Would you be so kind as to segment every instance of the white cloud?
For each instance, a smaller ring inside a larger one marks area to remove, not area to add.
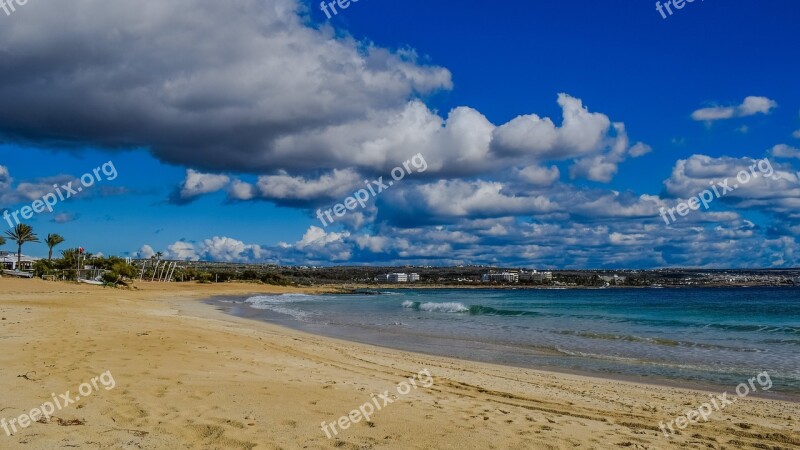
[[[340,233],[333,232],[329,233],[325,232],[322,228],[315,226],[311,226],[303,236],[301,240],[296,243],[296,247],[300,249],[304,249],[312,246],[323,247],[330,243],[341,242],[344,238],[349,237],[350,233],[346,232]]]
[[[687,199],[698,195],[705,190],[712,190],[712,185],[717,186],[721,196],[723,189],[718,185],[727,181],[727,185],[734,190],[728,192],[715,202],[743,210],[756,209],[774,214],[774,226],[780,228],[786,223],[797,222],[796,211],[800,204],[800,185],[797,173],[789,166],[765,159],[758,160],[755,168],[753,159],[724,157],[715,158],[704,155],[694,155],[685,160],[679,160],[673,169],[671,177],[664,182],[667,193],[679,199]],[[752,175],[754,171],[757,176]]]
[[[255,187],[251,184],[240,180],[233,180],[228,190],[229,197],[235,200],[240,200],[244,201],[253,199],[256,195]]]
[[[260,197],[277,201],[286,200],[301,200],[305,201],[323,198],[326,199],[337,200],[351,193],[357,184],[362,183],[358,173],[351,169],[339,170],[335,168],[332,172],[313,179],[301,177],[294,177],[284,173],[283,174],[259,177],[257,185]]]
[[[10,175],[10,173],[7,167],[0,165],[0,192],[5,191],[10,188],[13,182],[13,178]]]
[[[285,152],[279,141],[342,126],[354,127],[371,116],[385,117],[401,111],[412,98],[452,87],[451,73],[445,68],[421,64],[413,50],[393,51],[335,33],[332,27],[309,24],[306,4],[297,0],[206,2],[174,0],[144,7],[139,0],[79,0],[63,5],[61,17],[80,17],[84,20],[56,20],[47,6],[28,4],[24,14],[0,27],[0,43],[15,50],[3,54],[5,81],[0,87],[4,106],[0,111],[0,134],[56,146],[47,136],[72,136],[72,141],[59,140],[58,147],[148,147],[158,159],[208,172],[265,172],[279,168],[299,170],[338,167],[351,155],[325,151],[308,160]],[[48,78],[47,93],[35,81]],[[59,57],[68,49],[71,58]],[[221,23],[237,25],[220,28]]]
[[[187,169],[185,179],[178,191],[176,200],[181,201],[189,201],[201,195],[216,192],[223,189],[230,182],[230,178],[224,175],[208,174],[199,172],[191,169]]]
[[[738,108],[738,115],[742,117],[758,114],[769,114],[771,110],[777,107],[779,105],[775,101],[765,97],[752,96],[748,96]]]
[[[360,249],[367,249],[374,253],[381,253],[385,251],[389,246],[391,242],[390,239],[384,236],[358,236],[355,240],[357,244]]]
[[[777,102],[766,97],[754,96],[747,96],[739,106],[717,106],[698,109],[692,113],[692,118],[697,121],[703,121],[710,122],[718,120],[730,119],[736,117],[745,117],[760,114],[769,114],[772,110],[778,106]]]
[[[800,159],[800,149],[783,144],[780,144],[775,146],[770,150],[770,154],[774,157],[779,158],[795,158]]]
[[[647,145],[640,142],[631,147],[629,145],[629,140],[623,123],[614,123],[613,125],[616,136],[609,143],[609,147],[608,151],[596,155],[583,157],[575,162],[570,168],[570,175],[572,179],[580,177],[595,181],[607,183],[611,181],[618,171],[619,164],[623,162],[628,156],[637,157],[641,156],[650,152],[651,148]]]
[[[241,241],[232,238],[215,236],[214,238],[204,240],[200,247],[200,253],[204,258],[216,261],[237,262],[253,261],[261,259],[261,247],[258,245],[248,245]]]
[[[529,166],[519,171],[520,178],[534,186],[549,186],[556,182],[560,177],[560,172],[557,166],[546,167],[534,166]]]
[[[134,253],[134,257],[137,258],[144,259],[148,259],[155,255],[156,253],[153,248],[149,245],[144,244],[139,251]]]
[[[192,261],[197,261],[199,258],[193,244],[183,241],[178,241],[168,246],[166,253],[165,251],[166,258],[171,260]]]
[[[581,100],[562,93],[558,97],[558,103],[562,108],[562,126],[558,129],[550,118],[541,118],[535,114],[520,116],[494,130],[492,144],[495,151],[502,155],[529,155],[543,160],[562,159],[570,159],[584,154],[601,150],[604,146],[606,135],[611,125],[610,119],[604,114],[589,112]]]

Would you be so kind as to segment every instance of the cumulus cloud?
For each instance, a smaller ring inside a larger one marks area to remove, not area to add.
[[[149,245],[146,244],[141,247],[139,251],[133,253],[134,257],[142,259],[148,259],[155,255],[156,251]]]
[[[549,186],[556,182],[560,177],[560,172],[557,166],[546,167],[532,166],[528,166],[519,171],[519,177],[526,182],[536,186]]]
[[[258,192],[261,198],[272,200],[279,204],[290,204],[338,200],[352,192],[356,185],[362,183],[359,174],[351,169],[338,170],[334,170],[317,178],[294,177],[284,173],[278,175],[264,176],[259,177],[257,185]]]
[[[199,256],[195,250],[194,245],[188,242],[182,241],[178,241],[168,246],[165,254],[167,259],[173,260],[190,261],[195,261],[199,260]]]
[[[580,177],[595,181],[607,183],[616,175],[620,163],[624,161],[628,156],[637,157],[642,156],[650,152],[651,148],[646,144],[639,142],[630,148],[629,143],[629,139],[623,123],[614,123],[613,125],[616,135],[609,147],[608,151],[592,156],[587,156],[576,161],[570,168],[570,175],[573,179]]]
[[[695,155],[685,160],[678,160],[669,179],[664,182],[666,194],[683,200],[698,195],[713,185],[717,186],[727,180],[727,185],[734,189],[715,201],[715,205],[722,204],[739,211],[756,210],[772,215],[774,229],[784,233],[800,217],[796,211],[800,203],[800,181],[798,173],[790,166],[766,159],[756,160],[750,158],[714,157],[703,155]]]
[[[339,233],[333,232],[327,233],[321,227],[311,226],[303,236],[301,240],[296,243],[296,247],[300,249],[304,249],[308,247],[323,247],[329,244],[337,242],[341,242],[343,238],[349,237],[349,233]]]
[[[7,167],[0,165],[0,192],[4,192],[10,188],[13,182],[13,180]]]
[[[202,173],[191,169],[187,169],[185,179],[172,197],[172,201],[176,203],[188,203],[195,199],[201,195],[216,192],[223,189],[230,182],[230,178],[224,175],[210,174]]]
[[[492,144],[495,151],[501,155],[530,155],[544,160],[559,159],[566,159],[579,156],[585,153],[597,151],[602,148],[607,133],[611,124],[610,119],[603,114],[589,112],[579,99],[563,94],[559,94],[558,103],[563,112],[562,127],[557,127],[550,118],[541,118],[535,114],[520,116],[494,130]]]
[[[256,195],[256,191],[255,187],[251,184],[240,180],[233,180],[228,190],[228,194],[230,199],[244,201],[253,199]]]
[[[55,185],[61,187],[71,182],[73,187],[80,186],[80,181],[71,175],[63,174],[27,180],[15,180],[11,175],[9,169],[5,166],[0,165],[0,203],[7,205],[29,203],[42,198],[45,194],[57,192]],[[91,189],[84,189],[69,196],[70,200],[81,198],[88,198],[100,196],[114,196],[127,194],[129,190],[120,186],[95,186]]]
[[[236,0],[224,4],[208,1],[174,0],[144,7],[136,0],[121,0],[112,4],[98,0],[79,0],[65,4],[57,16],[45,5],[28,5],[24,15],[0,28],[0,38],[5,48],[0,66],[6,81],[0,88],[5,107],[0,112],[0,135],[12,139],[51,145],[83,147],[87,144],[115,148],[147,147],[162,160],[207,170],[266,171],[276,167],[319,167],[347,155],[329,155],[308,161],[285,153],[278,143],[283,138],[365,120],[371,113],[382,115],[403,109],[410,97],[452,87],[450,72],[443,68],[419,64],[413,51],[394,52],[345,37],[336,37],[331,29],[309,27],[297,0]],[[92,10],[91,20],[62,20],[57,17],[79,17]],[[219,23],[236,23],[235,27],[220,28]],[[36,80],[47,79],[46,91]]]
[[[308,264],[363,262],[456,264],[497,262],[567,267],[596,267],[735,264],[757,260],[796,266],[799,200],[796,172],[777,164],[775,185],[754,183],[731,200],[738,206],[768,211],[777,218],[766,232],[734,211],[707,212],[665,229],[656,211],[668,201],[656,195],[583,188],[561,182],[562,168],[569,167],[569,177],[610,182],[626,160],[648,154],[650,146],[630,140],[621,119],[589,108],[581,98],[563,92],[556,97],[561,117],[547,118],[535,105],[507,123],[495,124],[474,107],[462,106],[440,113],[423,102],[427,94],[453,89],[450,71],[424,61],[413,50],[388,50],[311,23],[304,6],[298,0],[232,0],[228,2],[181,0],[146,4],[136,0],[73,0],[57,7],[34,2],[2,27],[0,139],[71,151],[89,146],[114,150],[145,148],[161,161],[190,168],[172,196],[174,202],[185,203],[214,192],[226,191],[229,199],[239,201],[267,200],[287,206],[304,207],[344,198],[366,178],[381,176],[415,153],[423,153],[430,168],[379,197],[373,204],[338,221],[336,231],[311,226],[294,242],[265,245],[218,234],[198,241],[180,240],[160,250],[171,259]],[[677,164],[665,186],[665,197],[695,195],[713,176],[734,176],[744,160],[696,156]],[[694,111],[694,120],[711,121],[770,113],[777,105],[773,99],[752,96],[735,106],[717,106]],[[26,181],[15,186],[8,169],[0,166],[1,201],[35,199],[57,178]],[[134,254],[146,258],[156,253],[147,244]]]
[[[265,198],[279,202],[308,201],[325,184],[317,179],[335,169],[366,176],[382,174],[415,153],[422,152],[430,164],[429,176],[449,177],[485,174],[548,160],[565,160],[605,152],[613,139],[610,119],[600,112],[590,112],[580,99],[563,93],[556,98],[563,111],[560,125],[532,113],[496,127],[479,111],[467,106],[454,108],[444,118],[421,102],[422,95],[453,88],[449,70],[422,62],[413,50],[392,51],[334,33],[329,27],[311,27],[298,0],[234,0],[226,5],[209,1],[177,0],[143,8],[137,0],[121,0],[110,4],[96,0],[78,0],[63,6],[61,14],[78,17],[81,11],[92,10],[91,20],[59,22],[45,5],[27,5],[26,13],[0,30],[5,50],[0,66],[6,77],[0,88],[5,107],[0,113],[0,136],[13,140],[60,148],[95,146],[115,149],[147,148],[160,160],[192,168],[171,200],[184,203],[227,185],[231,200]],[[256,173],[263,176],[255,190],[240,182],[230,184],[223,174]],[[236,27],[219,28],[218,23],[237,23]],[[47,91],[37,83],[46,78]],[[70,58],[61,57],[68,47]]]
[[[766,97],[758,96],[747,96],[739,106],[716,106],[698,109],[692,113],[692,118],[697,121],[703,121],[710,122],[720,120],[730,119],[736,117],[745,117],[760,114],[769,114],[772,110],[778,106],[777,102]]]
[[[773,147],[770,151],[771,155],[776,158],[791,158],[800,159],[800,149],[784,144],[780,144]]]

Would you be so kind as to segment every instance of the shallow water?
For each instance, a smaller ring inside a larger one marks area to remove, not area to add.
[[[257,296],[245,299],[216,299],[232,312],[319,334],[400,349],[524,367],[561,370],[642,381],[665,382],[688,387],[719,387],[726,391],[766,370],[773,385],[769,390],[756,383],[760,395],[800,398],[800,288],[728,288],[716,289],[480,290],[401,290],[352,295],[297,295]]]

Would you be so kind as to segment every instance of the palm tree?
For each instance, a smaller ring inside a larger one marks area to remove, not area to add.
[[[48,261],[52,261],[53,248],[61,243],[63,243],[65,239],[61,236],[57,234],[48,234],[47,238],[46,238],[45,242],[49,248],[49,252]]]
[[[36,234],[33,232],[32,227],[26,224],[18,224],[12,231],[6,231],[6,235],[18,243],[18,259],[16,269],[19,272],[21,265],[21,249],[23,244],[27,242],[40,242]]]

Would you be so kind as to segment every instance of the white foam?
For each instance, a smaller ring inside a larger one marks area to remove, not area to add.
[[[469,308],[462,303],[456,302],[437,303],[433,302],[421,303],[408,301],[404,301],[402,305],[405,308],[417,309],[421,311],[434,312],[459,313],[468,312]]]
[[[311,300],[315,297],[304,294],[283,294],[281,295],[264,295],[251,297],[246,300],[253,308],[257,309],[268,310],[287,315],[299,320],[303,320],[309,316],[309,313],[298,309],[288,307],[285,305]]]

